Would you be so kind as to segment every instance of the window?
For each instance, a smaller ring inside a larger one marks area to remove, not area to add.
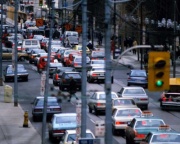
[[[124,94],[139,94],[137,95],[141,94],[145,94],[144,90],[142,89],[125,89]]]
[[[124,110],[119,110],[117,114],[117,116],[140,116],[141,114],[140,110],[136,109],[128,109]]]
[[[162,120],[152,119],[145,119],[137,121],[135,128],[139,128],[150,127],[157,127],[157,129],[160,125],[164,125],[165,124]]]
[[[70,74],[71,73],[67,74],[67,76],[68,78],[73,77],[75,79],[80,79],[81,77],[78,73],[74,73]]]
[[[56,123],[76,123],[76,116],[60,116],[62,117],[57,117],[56,119]]]

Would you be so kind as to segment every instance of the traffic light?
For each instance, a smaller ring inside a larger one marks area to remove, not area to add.
[[[151,51],[153,52],[149,52],[148,61],[148,90],[151,91],[157,91],[168,90],[169,88],[170,70],[170,53],[168,52],[161,52]]]
[[[39,6],[43,6],[43,0],[39,0]]]

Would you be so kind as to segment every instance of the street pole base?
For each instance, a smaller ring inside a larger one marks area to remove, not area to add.
[[[3,86],[3,78],[0,78],[0,86]]]
[[[28,128],[28,125],[27,124],[23,124],[23,127]]]

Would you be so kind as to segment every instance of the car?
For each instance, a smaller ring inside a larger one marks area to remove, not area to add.
[[[74,45],[78,45],[79,43],[79,37],[73,36],[68,36],[69,45],[73,47]]]
[[[17,76],[18,80],[28,81],[28,78],[29,74],[25,68],[24,65],[20,64],[18,64],[17,67]],[[4,71],[4,78],[5,82],[10,81],[14,81],[15,74],[13,69],[12,65],[7,65]]]
[[[59,40],[52,40],[51,43],[51,47],[55,46],[59,46],[63,47],[62,42]],[[46,48],[45,46],[46,49],[44,50],[48,51],[49,44],[49,40],[46,44]]]
[[[82,45],[75,45],[72,49],[79,51],[81,54],[82,52]],[[89,55],[90,55],[91,52],[87,46],[86,48],[86,54]]]
[[[63,72],[61,78],[60,76],[59,86],[59,90],[64,90],[65,88],[69,89],[70,85],[70,77],[74,77],[72,78],[76,81],[76,85],[79,90],[81,90],[81,83],[82,85],[81,78],[82,78],[79,72]]]
[[[90,97],[88,101],[89,114],[90,112],[91,114],[94,110],[96,116],[97,115],[98,115],[100,111],[105,111],[106,107],[106,95],[104,91],[98,91],[100,92],[96,92],[91,96]],[[118,98],[118,96],[115,92],[111,92],[111,96],[112,100],[114,98]]]
[[[131,70],[130,73],[126,73],[128,74],[127,85],[128,86],[132,85],[139,86],[144,86],[146,89],[148,85],[148,80],[147,76],[148,78],[146,71],[144,70]]]
[[[22,52],[26,52],[26,49],[30,47],[32,48],[32,47],[41,49],[39,48],[41,48],[39,40],[35,39],[24,39],[22,43],[22,49],[21,47],[22,51]]]
[[[39,53],[46,53],[47,54],[45,50],[41,49],[32,49],[29,53],[29,63],[31,64],[35,62],[35,58],[37,57]]]
[[[62,138],[62,139],[59,144],[73,144],[71,143],[76,144],[76,139],[77,133],[76,135],[76,130],[66,130],[66,131],[63,137]],[[86,132],[86,138],[93,139],[95,139],[95,137],[91,130],[87,129]]]
[[[123,97],[119,98],[120,97],[112,99],[112,111],[113,111],[118,108],[136,108],[137,106],[135,102],[132,98],[121,98]]]
[[[127,108],[117,108],[113,111],[112,118],[112,131],[113,135],[117,135],[118,130],[119,131],[121,136],[125,135],[124,134],[124,131],[127,126],[127,123],[131,121],[132,119],[136,117],[140,117],[142,114],[142,112],[140,108],[134,107],[130,108],[126,107]]]
[[[105,79],[105,71],[106,73],[105,68],[104,66],[92,66],[94,67],[89,66],[89,68],[87,72],[87,81],[90,83],[95,82],[96,81],[97,82],[106,80]],[[111,83],[115,82],[114,81],[114,78],[112,74],[111,79]]]
[[[77,71],[81,71],[82,69],[82,56],[76,55],[75,54],[74,59],[72,63],[72,68],[73,66],[76,70],[77,68]],[[88,69],[90,67],[89,62],[90,64],[90,59],[87,55],[86,57],[86,68]]]
[[[45,37],[43,35],[33,35],[33,39],[36,39],[40,41]]]
[[[156,131],[149,132],[144,140],[141,141],[140,144],[179,144],[180,142],[180,133],[173,130],[167,125],[163,125],[158,127],[160,128]]]
[[[117,91],[118,96],[120,97],[129,98],[133,98],[137,106],[146,110],[148,109],[149,99],[149,98],[144,89],[145,88],[139,87],[122,87],[118,93]]]
[[[94,50],[96,51],[92,51],[90,55],[90,59],[93,60],[99,60],[97,59],[101,60],[104,60],[105,58],[105,51],[103,50]]]
[[[48,53],[43,53],[45,52],[41,53],[38,53],[36,57],[34,59],[34,65],[37,66],[37,64],[39,61],[40,57],[47,56],[48,56]]]
[[[145,138],[149,132],[156,131],[158,130],[160,125],[166,125],[163,119],[160,119],[162,118],[152,116],[152,114],[147,114],[143,115],[141,117],[137,117],[133,118],[133,120],[129,123],[128,124],[128,125],[125,130],[126,144],[131,144],[140,143],[144,138],[145,140]]]
[[[49,138],[50,140],[57,139],[61,139],[63,135],[64,135],[66,130],[71,130],[76,129],[77,125],[76,118],[77,117],[76,113],[61,113],[59,114],[54,114],[52,118],[50,123],[48,124],[48,128]]]
[[[52,62],[54,63],[50,62],[49,67],[49,77],[52,78],[54,73],[55,73],[55,72],[58,66],[59,67],[63,67],[63,64],[58,62]]]
[[[63,48],[59,49],[56,53],[55,58],[59,60],[57,61],[61,61],[62,59],[61,58],[61,54],[62,56],[65,51],[66,50],[70,49],[68,48]]]
[[[163,110],[180,110],[180,88],[179,90],[180,82],[180,78],[170,78],[169,85],[169,90],[167,90],[163,91],[161,95],[159,100],[160,102],[160,108]]]
[[[59,84],[60,79],[62,76],[63,72],[64,72],[68,71],[66,72],[70,71],[68,72],[76,71],[74,68],[70,67],[57,67],[54,74],[53,75],[53,84],[54,86],[58,86]]]
[[[39,120],[39,118],[42,118],[43,117],[44,103],[44,96],[37,96],[32,103],[32,111],[33,121],[35,121],[35,122]],[[47,101],[47,117],[51,117],[50,118],[55,114],[63,112],[62,111],[61,105],[59,103],[57,98],[55,97],[48,96]]]
[[[91,60],[90,62],[90,66],[93,67],[105,67],[105,60]]]

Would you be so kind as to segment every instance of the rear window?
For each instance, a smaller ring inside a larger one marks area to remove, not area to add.
[[[104,94],[100,94],[99,97],[100,100],[105,100],[106,99],[106,95]],[[114,94],[111,94],[111,98],[116,98],[118,97]]]
[[[123,105],[134,105],[133,101],[129,99],[123,99],[121,100],[114,100],[114,106]]]
[[[134,76],[139,77],[137,76],[144,77],[142,76],[146,77],[146,72],[144,71],[145,72],[141,71],[132,71],[131,76]]]
[[[67,139],[67,143],[68,142],[76,141],[76,134],[69,134]],[[94,138],[92,134],[90,133],[86,133],[86,138]]]
[[[145,94],[144,90],[142,89],[125,89],[124,94],[130,94],[128,95],[134,94],[132,95],[137,94]]]
[[[92,64],[104,64],[104,61],[103,61],[97,60],[99,61],[92,61]]]
[[[160,125],[164,125],[165,124],[162,120],[154,119],[142,119],[144,120],[137,121],[135,125],[136,130],[137,129],[140,129],[146,127],[157,127],[157,129]]]
[[[179,144],[180,140],[180,135],[176,134],[172,134],[162,133],[163,134],[155,135],[153,136],[152,141],[153,142],[172,142],[170,143],[174,142],[178,142]]]
[[[66,74],[66,78],[74,77],[72,78],[77,79],[81,78],[80,74],[76,73],[77,74],[73,73],[75,74]]]
[[[62,117],[57,117],[56,119],[56,123],[76,123],[76,116],[60,116]]]
[[[47,104],[47,106],[58,106],[58,103],[56,99],[48,99]],[[44,99],[37,99],[36,104],[34,105],[39,106],[43,106],[44,104]]]
[[[35,41],[29,40],[31,41],[25,41],[25,45],[38,45],[38,42],[34,40]]]
[[[94,52],[93,51],[92,56],[105,56],[105,53],[102,51],[98,51],[100,52]]]
[[[122,110],[119,110],[116,116],[141,116],[141,111],[138,109],[126,109]]]

